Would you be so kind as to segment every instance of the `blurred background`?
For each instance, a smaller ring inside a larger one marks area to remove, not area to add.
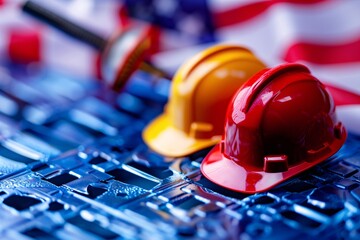
[[[65,0],[37,0],[36,2],[89,29],[106,38],[127,27],[139,22],[155,25],[156,29],[148,61],[172,76],[178,67],[187,59],[208,46],[221,42],[241,44],[249,48],[270,67],[285,62],[299,62],[308,66],[315,76],[325,83],[333,95],[337,106],[338,115],[351,132],[360,134],[360,0],[275,0],[271,1],[231,0]],[[99,53],[88,45],[76,40],[22,12],[20,7],[25,1],[15,0],[0,0],[0,64],[14,63],[27,64],[31,67],[40,66],[63,71],[84,77],[98,77],[98,69]]]

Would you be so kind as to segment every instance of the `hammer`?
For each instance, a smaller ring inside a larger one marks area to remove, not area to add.
[[[106,39],[87,29],[74,23],[54,12],[32,1],[27,1],[22,7],[23,11],[37,18],[46,22],[50,25],[79,40],[88,44],[101,52],[101,76],[105,83],[115,90],[120,91],[124,86],[134,72],[139,69],[149,72],[160,77],[167,77],[167,74],[148,63],[144,62],[144,58],[151,45],[151,37],[154,32],[154,28],[150,25],[129,26],[118,32],[112,37]]]

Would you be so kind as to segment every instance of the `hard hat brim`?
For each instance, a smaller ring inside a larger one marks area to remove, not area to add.
[[[162,114],[151,122],[144,130],[142,134],[145,142],[151,149],[160,154],[169,157],[182,157],[214,145],[221,140],[221,136],[214,137],[210,139],[197,139],[193,138],[186,134],[182,131],[174,127],[169,118],[166,114]]]
[[[208,154],[204,159],[201,165],[201,172],[210,181],[218,185],[231,190],[248,194],[252,194],[265,191],[294,176],[316,165],[330,157],[339,150],[345,141],[346,137],[346,131],[344,130],[342,138],[336,140],[331,146],[331,150],[315,160],[310,162],[304,161],[297,165],[289,167],[288,171],[273,173],[266,172],[261,169],[256,169],[252,166],[238,164],[234,161],[226,157],[221,153],[220,144],[217,144]]]

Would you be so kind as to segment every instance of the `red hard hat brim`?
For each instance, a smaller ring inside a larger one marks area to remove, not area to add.
[[[271,173],[263,171],[255,170],[253,166],[241,165],[238,164],[234,161],[225,157],[221,152],[220,148],[220,144],[217,144],[208,154],[204,159],[201,165],[201,172],[210,181],[220,186],[234,191],[248,194],[252,194],[269,190],[276,185],[287,180],[288,179],[326,160],[339,150],[345,141],[347,135],[345,129],[343,130],[341,138],[335,140],[331,146],[329,146],[329,151],[317,159],[311,162],[304,161],[297,165],[290,167],[287,171],[283,172]]]

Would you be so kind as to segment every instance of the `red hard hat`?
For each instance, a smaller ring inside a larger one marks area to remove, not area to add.
[[[264,191],[285,180],[325,160],[337,152],[345,142],[346,132],[343,126],[336,118],[335,107],[331,96],[320,81],[315,78],[305,66],[298,64],[284,64],[277,67],[261,71],[246,82],[235,95],[228,107],[225,126],[225,131],[222,142],[214,147],[202,162],[201,171],[209,180],[219,185],[232,190],[247,193],[254,193]]]

